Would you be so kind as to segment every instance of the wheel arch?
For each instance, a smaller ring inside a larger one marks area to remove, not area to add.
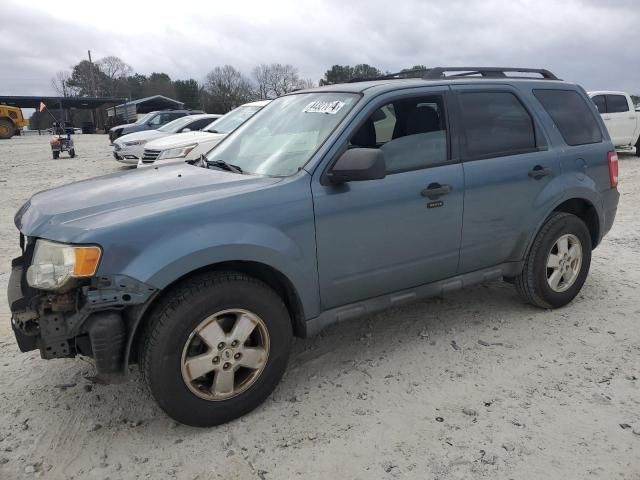
[[[596,248],[600,239],[600,220],[596,209],[592,202],[586,199],[577,197],[579,198],[572,198],[563,202],[555,207],[552,212],[561,212],[573,214],[582,220],[587,227],[590,233],[592,244],[592,248]]]
[[[590,199],[580,195],[574,195],[569,198],[565,198],[557,203],[545,213],[532,232],[523,255],[523,259],[528,255],[538,233],[551,214],[555,212],[560,212],[569,213],[575,215],[584,221],[590,233],[592,244],[592,249],[595,249],[599,242],[600,238],[601,224],[597,209],[595,207],[594,202]]]
[[[130,313],[129,318],[129,336],[125,352],[124,365],[125,374],[132,359],[136,358],[144,325],[152,312],[155,305],[168,294],[179,284],[192,276],[208,272],[223,271],[231,271],[245,274],[263,282],[275,291],[283,301],[289,313],[294,336],[302,338],[307,336],[304,308],[295,286],[287,276],[272,266],[256,261],[236,260],[232,261],[224,261],[205,266],[184,274],[159,291],[143,306]]]

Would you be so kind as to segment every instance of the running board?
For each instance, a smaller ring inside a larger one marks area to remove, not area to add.
[[[414,302],[421,299],[439,296],[471,286],[506,277],[514,277],[520,273],[524,262],[509,262],[496,266],[460,275],[428,284],[364,300],[350,304],[330,309],[311,319],[306,322],[306,337],[314,336],[332,324],[375,313],[393,307]]]

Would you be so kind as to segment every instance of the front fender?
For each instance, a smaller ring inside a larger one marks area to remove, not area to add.
[[[294,285],[307,317],[316,316],[319,310],[319,299],[313,210],[307,173],[298,176],[246,192],[201,202],[192,197],[194,203],[178,209],[151,211],[145,216],[128,222],[114,224],[114,229],[107,223],[103,231],[94,228],[86,243],[99,243],[103,248],[104,254],[97,275],[126,275],[160,290],[191,272],[223,262],[240,261],[260,263],[280,272]]]
[[[293,240],[282,232],[270,226],[244,223],[217,223],[208,228],[204,228],[196,232],[189,231],[180,233],[169,239],[150,245],[129,263],[124,269],[136,278],[146,278],[145,282],[158,288],[162,289],[175,280],[194,270],[216,263],[233,260],[253,261],[267,264],[286,274],[293,274],[296,270],[292,266],[304,259],[303,251]],[[165,263],[168,258],[173,258],[171,262]]]

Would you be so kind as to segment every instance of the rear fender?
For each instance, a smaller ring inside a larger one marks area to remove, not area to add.
[[[537,234],[548,217],[562,204],[569,200],[576,199],[583,200],[595,208],[598,215],[598,219],[599,225],[602,225],[604,220],[603,216],[602,200],[597,192],[595,183],[588,175],[582,182],[576,178],[569,179],[569,185],[564,184],[564,190],[561,195],[556,197],[551,205],[544,209],[541,214],[536,218],[535,229],[530,232],[528,240],[522,244],[523,248],[520,253],[520,259],[524,259],[530,250]]]

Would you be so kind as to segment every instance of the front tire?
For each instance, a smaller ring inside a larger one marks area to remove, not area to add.
[[[525,301],[542,308],[559,308],[571,302],[580,291],[586,279],[590,267],[592,246],[590,233],[584,222],[575,215],[562,212],[554,212],[548,218],[538,233],[527,257],[522,272],[515,280],[516,290]]]
[[[243,274],[232,272],[213,272],[189,278],[168,292],[153,311],[143,333],[139,361],[143,376],[158,404],[170,416],[181,423],[198,427],[208,427],[228,422],[253,410],[267,398],[279,382],[285,370],[291,346],[292,330],[288,312],[281,298],[263,282]]]
[[[12,122],[5,118],[0,118],[0,139],[9,139],[13,136],[15,128]]]

